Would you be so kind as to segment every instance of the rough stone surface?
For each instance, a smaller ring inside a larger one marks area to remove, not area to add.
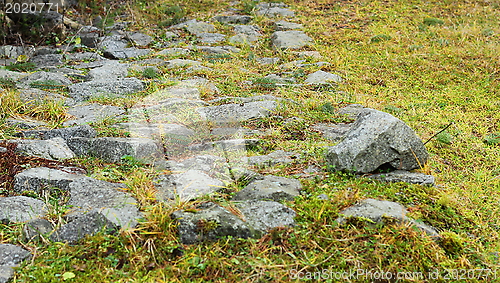
[[[431,236],[437,236],[438,234],[434,228],[428,225],[422,223],[418,223],[413,219],[406,217],[407,211],[401,204],[383,200],[369,199],[365,199],[355,205],[345,209],[340,212],[341,216],[336,221],[341,224],[346,222],[349,217],[358,217],[367,218],[376,223],[385,223],[387,218],[391,218],[399,222],[409,222],[413,224],[422,231]]]
[[[57,83],[58,85],[63,86],[67,86],[72,84],[71,80],[70,80],[66,77],[63,75],[56,73],[52,73],[43,71],[39,71],[22,78],[19,82],[23,85],[24,85],[28,86],[33,83],[39,82],[43,83],[45,81],[49,81],[49,80]]]
[[[121,123],[116,125],[125,129],[129,132],[131,137],[146,138],[157,140],[163,138],[182,138],[180,137],[188,138],[192,137],[195,133],[194,131],[182,125],[177,124],[155,123],[148,124],[136,123],[131,122],[129,123]]]
[[[105,50],[104,53],[105,56],[112,59],[127,59],[147,55],[153,51],[150,49],[127,48],[122,48],[120,49],[113,49]]]
[[[243,220],[226,209],[214,203],[205,203],[196,208],[200,210],[196,212],[177,211],[170,216],[178,222],[178,231],[180,239],[183,244],[193,244],[208,241],[212,241],[229,236],[240,238],[248,238],[253,236],[253,232]]]
[[[125,109],[115,106],[107,105],[103,105],[95,103],[90,104],[74,106],[68,110],[68,114],[72,116],[77,119],[66,120],[63,124],[65,126],[81,125],[94,122],[98,122],[110,118],[115,118],[120,116],[125,113]]]
[[[168,175],[164,175],[157,179],[155,185],[159,192],[159,198],[166,200],[179,198],[182,201],[187,201],[195,199],[198,197],[209,194],[224,188],[224,183],[211,177],[202,171],[196,170],[188,170],[187,172],[179,174]]]
[[[37,241],[41,240],[41,237],[46,237],[52,232],[54,227],[52,225],[48,220],[40,218],[39,218],[28,221],[23,227],[22,233],[23,235],[23,240],[27,242],[32,241]]]
[[[308,36],[302,31],[291,30],[289,31],[278,31],[274,32],[271,38],[272,44],[276,49],[299,49],[308,45],[312,43],[312,39]]]
[[[295,15],[294,11],[288,9],[286,5],[282,3],[268,3],[262,2],[264,3],[259,3],[256,7],[257,9],[255,13],[259,15],[270,17],[292,17]]]
[[[42,167],[37,167],[25,170],[15,175],[14,180],[14,184],[13,188],[15,192],[20,193],[27,191],[32,191],[39,192],[42,188],[51,187],[55,187],[62,190],[69,190],[69,184],[75,180],[82,177],[82,175],[75,174],[69,173],[63,171],[50,168]]]
[[[65,242],[71,244],[76,244],[80,240],[88,236],[94,235],[99,232],[103,231],[112,233],[116,231],[116,226],[110,221],[102,214],[95,211],[93,211],[88,213],[77,216],[73,220],[57,229],[50,237],[51,240],[57,242]]]
[[[74,181],[69,186],[71,196],[68,203],[72,208],[68,216],[75,217],[73,216],[84,214],[90,211],[99,212],[117,227],[126,229],[135,227],[142,216],[137,206],[137,201],[128,193],[118,190],[124,188],[124,185],[102,181],[86,177]]]
[[[250,165],[261,167],[272,166],[280,164],[286,164],[292,162],[300,157],[297,153],[291,152],[286,152],[282,150],[278,150],[266,155],[257,156],[253,156],[244,158],[248,163]]]
[[[122,157],[126,156],[130,156],[136,160],[148,164],[156,164],[164,160],[163,151],[162,147],[153,140],[145,138],[121,138],[107,137],[91,139],[74,137],[68,140],[68,144],[74,151],[78,155],[88,155],[100,158],[107,162],[118,163],[122,163],[123,161]]]
[[[138,32],[136,32],[127,35],[128,39],[132,41],[133,43],[134,44],[138,46],[144,47],[148,45],[152,42],[153,38],[150,36],[146,34]]]
[[[47,54],[45,55],[38,55],[31,58],[30,62],[31,62],[40,67],[55,66],[59,66],[63,64],[63,59],[62,54]]]
[[[198,35],[197,33],[198,39],[199,41],[203,43],[210,44],[218,43],[224,41],[226,37],[226,35],[218,33],[199,33]]]
[[[215,32],[215,26],[212,24],[195,20],[191,20],[175,25],[170,28],[175,29],[181,29],[183,28],[192,34],[197,35],[203,33],[210,33]]]
[[[17,143],[16,152],[26,155],[39,157],[51,160],[62,160],[72,158],[76,156],[67,145],[63,138],[56,137],[51,139],[45,140],[17,140],[13,142]]]
[[[158,55],[171,56],[180,56],[187,55],[191,53],[191,50],[182,48],[166,48],[168,49],[164,49],[157,53]]]
[[[70,93],[68,94],[77,101],[82,101],[93,97],[100,96],[121,96],[144,90],[144,83],[136,78],[120,78],[113,80],[95,80],[87,82],[77,83],[69,86]]]
[[[338,75],[319,70],[315,72],[307,76],[307,77],[305,81],[306,84],[315,85],[327,84],[332,83],[338,83],[342,82],[342,78]]]
[[[28,258],[31,254],[26,250],[22,248],[15,245],[9,244],[0,244],[0,266],[5,266],[14,267],[20,264],[24,259]]]
[[[91,126],[87,125],[80,125],[82,126],[77,126],[65,128],[49,130],[33,130],[20,132],[19,135],[25,138],[50,139],[59,137],[65,140],[67,140],[72,137],[81,137],[92,138],[97,135],[97,131],[92,128]]]
[[[74,100],[57,93],[54,93],[35,88],[25,88],[19,90],[19,98],[28,106],[35,106],[52,102],[61,103],[67,106],[71,106],[75,104]]]
[[[421,173],[410,172],[402,170],[394,170],[396,171],[386,173],[376,174],[370,175],[366,177],[387,182],[403,182],[416,184],[434,186],[435,184],[435,180],[434,176]]]
[[[100,80],[107,79],[111,80],[126,77],[128,74],[128,69],[130,65],[110,60],[105,62],[103,66],[92,69],[88,72],[87,76],[88,80]]]
[[[260,201],[239,202],[235,204],[240,211],[242,213],[247,224],[254,232],[254,237],[260,237],[269,231],[269,230],[281,227],[290,227],[295,225],[295,221],[294,219],[296,215],[295,211],[285,205],[272,201]]]
[[[256,180],[252,182],[243,189],[237,193],[232,199],[236,201],[241,200],[271,200],[275,201],[288,200],[292,200],[299,195],[302,188],[300,181],[293,179],[269,175],[266,175],[263,180]]]
[[[221,124],[239,122],[255,118],[267,117],[270,113],[276,109],[277,105],[276,101],[259,101],[242,104],[227,104],[219,106],[214,106],[206,107],[198,109],[198,112],[207,119]]]
[[[174,68],[179,68],[193,66],[201,65],[201,62],[193,60],[183,59],[174,59],[166,61],[165,60],[165,65],[166,67],[171,69]]]
[[[215,16],[214,19],[215,20],[221,23],[230,24],[245,24],[249,23],[252,19],[252,17],[251,16],[243,15],[218,15],[220,16]]]
[[[43,217],[46,212],[46,208],[44,202],[40,200],[24,196],[15,196],[13,197],[8,197],[0,198],[0,222],[14,223],[25,222],[39,217]]]
[[[275,23],[275,30],[278,31],[297,30],[298,30],[302,29],[303,25],[301,24],[294,23],[283,20],[281,20],[276,22]]]
[[[351,130],[352,124],[339,123],[337,124],[317,124],[313,126],[313,130],[314,129],[321,132],[325,138],[334,141],[341,141],[350,130]]]
[[[358,120],[353,124],[352,128],[346,135],[342,142],[333,147],[329,147],[326,156],[327,163],[336,171],[344,170],[359,173],[368,173],[374,171],[383,165],[389,165],[396,169],[405,170],[412,170],[424,165],[427,161],[428,157],[427,151],[421,140],[417,137],[414,131],[402,121],[389,114],[375,110],[362,112],[358,117]]]

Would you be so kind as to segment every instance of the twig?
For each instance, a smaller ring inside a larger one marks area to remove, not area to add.
[[[448,128],[453,124],[455,123],[453,122],[452,122],[449,124],[444,128],[429,138],[424,144],[424,145],[426,144],[432,139],[438,135],[442,132],[446,130]]]

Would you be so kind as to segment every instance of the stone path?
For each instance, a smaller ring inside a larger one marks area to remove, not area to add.
[[[179,221],[179,235],[182,243],[191,244],[230,235],[236,237],[259,237],[272,228],[294,225],[295,212],[278,201],[291,200],[300,195],[301,183],[294,179],[269,175],[263,176],[251,170],[252,166],[263,167],[289,163],[302,158],[296,153],[279,150],[266,155],[247,157],[246,149],[260,145],[260,139],[251,138],[252,132],[240,127],[241,122],[270,116],[282,102],[299,103],[267,95],[242,98],[238,97],[222,97],[207,101],[202,99],[202,93],[218,97],[219,91],[215,84],[204,78],[194,76],[189,79],[172,79],[173,84],[153,92],[129,108],[85,102],[89,99],[107,97],[111,99],[143,91],[147,88],[147,83],[139,78],[128,77],[129,71],[157,72],[158,68],[180,69],[187,73],[211,69],[190,57],[195,51],[219,56],[240,52],[239,48],[227,44],[243,47],[265,37],[270,38],[272,48],[279,50],[300,50],[315,43],[302,29],[302,25],[293,22],[294,12],[282,3],[259,3],[255,14],[275,19],[275,31],[271,34],[264,34],[261,28],[252,23],[252,17],[231,12],[216,16],[212,20],[231,27],[232,33],[222,34],[213,23],[193,19],[168,28],[172,39],[169,47],[158,51],[146,48],[153,38],[141,33],[128,33],[121,28],[112,30],[109,36],[99,37],[95,27],[84,27],[79,34],[82,44],[101,51],[103,56],[91,52],[60,54],[55,49],[47,48],[31,50],[10,46],[0,48],[0,54],[9,57],[5,62],[11,63],[21,54],[28,53],[39,70],[33,74],[0,70],[0,78],[9,79],[15,83],[24,101],[59,101],[69,106],[68,114],[73,117],[64,122],[64,128],[50,130],[44,127],[44,123],[11,119],[7,121],[23,131],[18,132],[19,139],[6,141],[17,144],[16,153],[60,161],[79,156],[92,156],[111,163],[122,163],[131,159],[155,166],[158,170],[169,169],[155,180],[158,200],[168,204],[174,201],[190,201],[221,190],[233,182],[244,182],[248,185],[237,193],[229,206],[211,203],[201,205],[198,212],[178,211],[171,216]],[[96,180],[65,166],[59,169],[39,167],[25,170],[15,176],[13,190],[18,195],[28,192],[42,194],[55,188],[68,194],[67,204],[72,207],[63,224],[57,227],[43,218],[47,211],[45,204],[36,198],[21,196],[0,198],[0,220],[12,223],[26,222],[23,234],[27,242],[42,237],[75,244],[85,236],[105,229],[109,232],[135,227],[144,216],[132,195],[124,190],[124,185]],[[339,75],[321,71],[307,75],[302,83],[273,74],[265,78],[278,85],[292,85],[296,87],[337,83],[343,81]],[[0,256],[0,282],[5,282],[12,273],[11,268],[30,254],[15,245],[0,245],[0,254],[7,253],[6,257]],[[113,125],[130,133],[130,137],[97,137],[96,131],[87,124],[111,119],[117,122]],[[69,92],[66,96],[34,88],[37,83],[46,83],[47,79]],[[348,126],[338,130],[339,126],[317,125],[318,129],[337,138],[348,132]],[[199,45],[182,45],[181,31],[196,37]],[[283,68],[309,66],[305,59],[283,64]],[[281,58],[255,58],[260,64],[279,64]],[[302,56],[319,59],[321,55],[313,51],[296,51]],[[216,223],[208,232],[199,229],[199,221]],[[137,58],[146,55],[153,58],[141,60]],[[73,84],[72,77],[83,81]],[[119,59],[131,59],[125,64]],[[317,62],[318,67],[329,63]]]

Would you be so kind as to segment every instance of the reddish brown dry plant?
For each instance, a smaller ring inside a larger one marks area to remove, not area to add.
[[[0,152],[0,196],[6,196],[11,194],[15,175],[28,168],[39,167],[46,167],[56,169],[61,169],[68,166],[76,166],[68,162],[55,161],[37,157],[19,155],[16,151],[17,143],[0,142],[0,146],[8,149],[4,152]]]

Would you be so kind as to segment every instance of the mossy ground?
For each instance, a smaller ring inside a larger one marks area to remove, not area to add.
[[[248,96],[268,94],[300,101],[302,106],[291,104],[283,105],[275,116],[304,118],[291,127],[273,117],[248,123],[247,128],[273,129],[260,137],[268,142],[254,153],[262,154],[277,149],[294,150],[306,157],[291,165],[267,169],[265,173],[288,176],[298,173],[309,165],[325,166],[321,148],[332,144],[311,128],[313,123],[341,121],[342,117],[332,116],[332,110],[350,103],[358,103],[393,114],[407,123],[425,141],[449,124],[453,123],[444,133],[426,144],[432,158],[420,171],[436,176],[438,187],[434,188],[405,184],[387,184],[342,173],[320,173],[301,180],[305,188],[303,196],[287,204],[297,211],[297,226],[289,229],[278,229],[261,239],[224,239],[214,243],[186,246],[179,243],[170,213],[182,207],[192,207],[191,203],[168,207],[155,202],[152,182],[153,170],[134,163],[118,166],[91,159],[73,160],[87,168],[91,176],[105,180],[125,182],[148,216],[137,229],[116,235],[99,235],[88,238],[75,246],[54,243],[49,245],[33,243],[22,244],[35,255],[21,267],[15,277],[14,282],[55,282],[69,276],[68,282],[274,282],[299,281],[292,276],[316,273],[335,281],[369,282],[370,276],[356,276],[338,280],[331,276],[355,270],[392,272],[407,275],[401,282],[445,281],[446,274],[454,282],[496,281],[492,273],[476,271],[483,269],[500,274],[499,252],[500,144],[488,141],[500,133],[500,56],[500,4],[494,1],[336,1],[322,0],[312,1],[286,1],[297,13],[297,20],[316,43],[308,49],[318,51],[330,65],[320,68],[340,75],[346,80],[333,88],[315,89],[251,85],[242,81],[256,81],[268,74],[282,72],[276,65],[261,66],[255,62],[254,57],[280,57],[286,62],[297,59],[293,53],[273,51],[267,36],[251,48],[242,48],[242,53],[216,60],[197,54],[185,59],[200,59],[215,72],[199,72],[218,86],[224,96]],[[437,240],[429,238],[410,226],[392,224],[372,227],[355,221],[339,227],[335,222],[340,210],[368,197],[400,202],[408,208],[412,217],[436,227],[443,236]],[[128,10],[140,27],[154,34],[159,44],[166,29],[157,25],[159,17],[166,13],[171,17],[163,19],[170,24],[185,16],[206,20],[227,8],[228,1],[185,1],[132,2]],[[17,115],[27,115],[49,120],[56,126],[64,119],[63,106],[56,106],[50,111],[36,111],[14,99],[11,91],[2,94],[1,118]],[[19,244],[20,225],[0,225],[0,242]],[[268,36],[272,30],[272,21],[257,16],[254,20]],[[320,67],[311,67],[304,70],[292,68],[293,75],[299,80]],[[182,71],[161,70],[160,77],[185,76]],[[13,130],[1,124],[2,138],[8,138]],[[241,2],[239,7],[251,11],[252,1]],[[121,106],[133,103],[128,99],[109,103]],[[430,280],[430,273],[438,271],[440,280]],[[228,196],[224,195],[210,197],[222,203]],[[329,201],[317,199],[318,194],[329,195]],[[147,91],[155,91],[155,77]],[[212,98],[207,92],[203,99]],[[139,93],[137,99],[148,93]]]

